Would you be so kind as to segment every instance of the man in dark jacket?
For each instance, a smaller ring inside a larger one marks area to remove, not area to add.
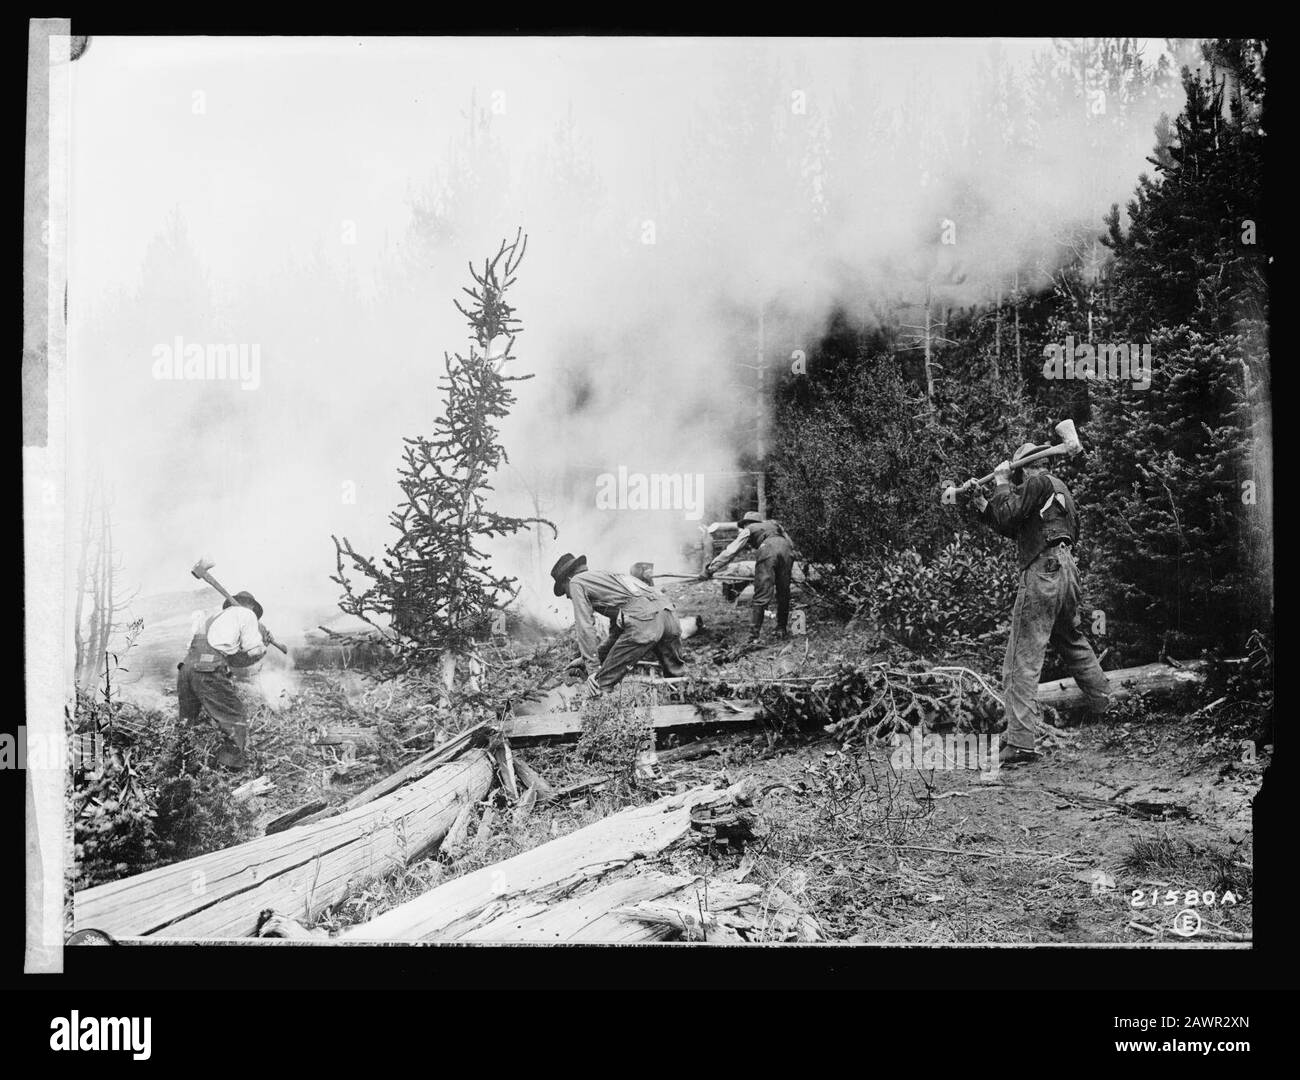
[[[563,555],[552,568],[555,596],[568,596],[572,603],[582,664],[590,671],[586,689],[595,696],[604,693],[622,681],[640,659],[654,652],[666,677],[684,676],[686,667],[681,651],[681,631],[671,600],[643,576],[588,570],[585,556]],[[609,632],[603,643],[593,615],[604,615],[609,621]]]
[[[758,641],[766,609],[775,599],[777,630],[779,637],[786,637],[791,593],[791,581],[794,558],[792,542],[781,524],[773,520],[763,520],[757,512],[750,511],[738,522],[739,534],[733,542],[708,564],[704,572],[706,578],[711,577],[743,551],[753,552],[755,559],[754,583],[750,619],[750,642]]]
[[[1016,463],[1040,447],[1028,442],[995,469],[996,492],[990,500],[977,493],[973,502],[980,518],[1001,535],[1016,540],[1021,578],[1003,670],[1007,743],[999,754],[1003,765],[1036,760],[1035,739],[1039,724],[1037,692],[1047,644],[1051,642],[1068,666],[1094,714],[1104,712],[1109,702],[1109,686],[1090,644],[1078,627],[1079,575],[1072,551],[1078,540],[1078,508],[1064,482],[1034,464],[1017,470]],[[1013,470],[1024,479],[1012,487]]]
[[[249,592],[241,592],[224,602],[222,611],[208,620],[194,636],[184,661],[178,665],[177,693],[181,720],[196,724],[204,715],[223,733],[223,744],[216,757],[218,764],[235,769],[245,768],[248,727],[246,708],[234,685],[231,667],[246,668],[260,661],[265,654],[270,634],[260,622],[264,609]]]

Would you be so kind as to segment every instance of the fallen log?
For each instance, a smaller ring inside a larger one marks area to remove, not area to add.
[[[410,782],[426,775],[441,765],[453,761],[468,749],[486,742],[489,732],[489,723],[484,721],[468,729],[398,770],[334,807],[327,806],[299,817],[289,824],[305,826],[348,812],[384,796]]]
[[[475,942],[584,943],[635,943],[675,940],[739,943],[747,941],[822,941],[819,925],[779,889],[666,874],[651,868],[638,873],[629,868],[557,902],[520,908],[461,934],[457,940]]]
[[[260,912],[266,909],[309,921],[355,886],[407,863],[441,840],[467,801],[483,799],[491,784],[494,770],[487,754],[480,751],[448,764],[424,779],[375,802],[316,825],[287,831],[76,893],[73,899],[74,927],[101,929],[116,937],[218,938],[254,936]]]
[[[755,722],[760,710],[757,706],[741,707],[738,712],[728,709],[707,707],[703,710],[696,704],[657,705],[649,710],[653,727],[658,730],[719,724],[743,724]],[[542,715],[515,716],[503,722],[502,731],[510,740],[520,742],[534,739],[576,737],[581,734],[583,714],[579,712],[556,712]]]
[[[1107,672],[1112,700],[1117,701],[1142,693],[1169,695],[1196,689],[1204,681],[1204,663],[1200,661],[1184,661],[1180,667],[1157,663]],[[1086,698],[1073,678],[1044,682],[1039,685],[1038,701],[1043,705],[1049,705],[1063,712],[1069,712],[1086,706]]]
[[[748,778],[722,791],[709,784],[666,797],[648,805],[630,808],[511,858],[457,878],[340,935],[343,941],[438,941],[459,939],[477,930],[476,940],[495,940],[490,933],[495,923],[504,933],[516,920],[538,916],[543,908],[562,900],[590,880],[600,878],[638,859],[656,855],[691,832],[691,809],[704,805],[724,806],[753,799],[754,783]]]

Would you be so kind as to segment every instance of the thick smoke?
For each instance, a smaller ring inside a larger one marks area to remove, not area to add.
[[[495,554],[521,581],[520,605],[538,617],[563,620],[546,572],[563,550],[616,570],[645,558],[664,571],[693,569],[685,548],[747,488],[740,473],[764,429],[755,365],[762,321],[764,378],[772,378],[813,342],[836,309],[866,323],[935,289],[949,306],[987,302],[1019,272],[1022,286],[1044,286],[1082,224],[1099,233],[1101,213],[1132,195],[1159,114],[1182,104],[1162,96],[1097,98],[1092,86],[1034,108],[1005,89],[1048,43],[945,40],[792,42],[544,41],[189,42],[104,39],[76,66],[74,92],[71,491],[100,474],[111,493],[125,580],[148,594],[195,591],[187,569],[201,553],[216,559],[219,580],[258,593],[271,626],[288,641],[332,613],[333,533],[377,554],[389,539],[402,435],[430,430],[444,352],[468,349],[465,324],[450,302],[469,281],[466,267],[523,226],[530,244],[513,296],[526,329],[516,344],[519,406],[502,434],[513,464],[493,480],[503,509],[553,519],[559,528],[500,544]],[[257,381],[159,379],[155,348],[176,340],[257,346]],[[627,478],[662,476],[682,500],[671,509],[638,509]]]

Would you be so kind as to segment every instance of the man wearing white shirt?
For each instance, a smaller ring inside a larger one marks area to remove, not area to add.
[[[264,610],[251,593],[241,591],[223,605],[223,610],[208,621],[192,640],[186,658],[178,667],[178,696],[181,720],[193,723],[205,714],[225,736],[224,744],[217,756],[218,763],[233,768],[243,768],[246,763],[245,752],[248,729],[245,705],[235,689],[231,667],[247,668],[258,662],[265,655],[269,632],[259,623]]]

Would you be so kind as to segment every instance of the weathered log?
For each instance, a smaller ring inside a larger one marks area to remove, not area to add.
[[[658,854],[691,831],[691,808],[705,804],[723,805],[752,798],[755,785],[748,778],[725,790],[704,786],[666,797],[648,805],[630,808],[569,834],[508,859],[457,878],[340,935],[340,940],[360,941],[407,940],[454,940],[481,929],[478,940],[492,940],[492,925],[499,922],[503,931],[515,920],[530,915],[571,894],[578,886],[638,859]]]
[[[742,707],[739,711],[719,708],[702,711],[700,706],[692,704],[654,706],[649,710],[653,727],[658,730],[719,724],[742,724],[754,722],[761,710],[755,706]],[[502,733],[515,742],[544,738],[575,738],[581,734],[583,714],[579,712],[557,712],[548,714],[524,716],[517,715],[503,722]]]
[[[487,741],[489,724],[485,721],[468,729],[418,758],[412,762],[334,807],[328,807],[306,814],[291,823],[300,826],[309,825],[348,812],[384,796],[406,784],[427,774],[441,765],[454,760],[470,748]]]
[[[556,789],[550,784],[518,755],[514,755],[513,760],[514,770],[518,778],[526,787],[535,789],[538,801],[544,802],[555,796]]]
[[[498,776],[502,786],[508,798],[513,802],[517,801],[520,796],[519,786],[515,773],[513,754],[508,739],[504,737],[493,740],[489,748],[496,764]]]
[[[276,834],[77,893],[73,908],[75,928],[101,929],[116,937],[212,938],[253,936],[261,910],[268,909],[309,921],[356,886],[413,859],[443,838],[466,801],[482,800],[492,783],[493,767],[486,753],[478,751],[443,767],[424,779],[363,807],[318,824]]]
[[[1107,672],[1112,700],[1118,701],[1137,694],[1146,693],[1169,695],[1196,689],[1204,680],[1204,663],[1200,661],[1184,661],[1180,667],[1157,663]],[[1043,682],[1039,685],[1038,698],[1040,703],[1067,712],[1086,707],[1087,700],[1073,678]]]

